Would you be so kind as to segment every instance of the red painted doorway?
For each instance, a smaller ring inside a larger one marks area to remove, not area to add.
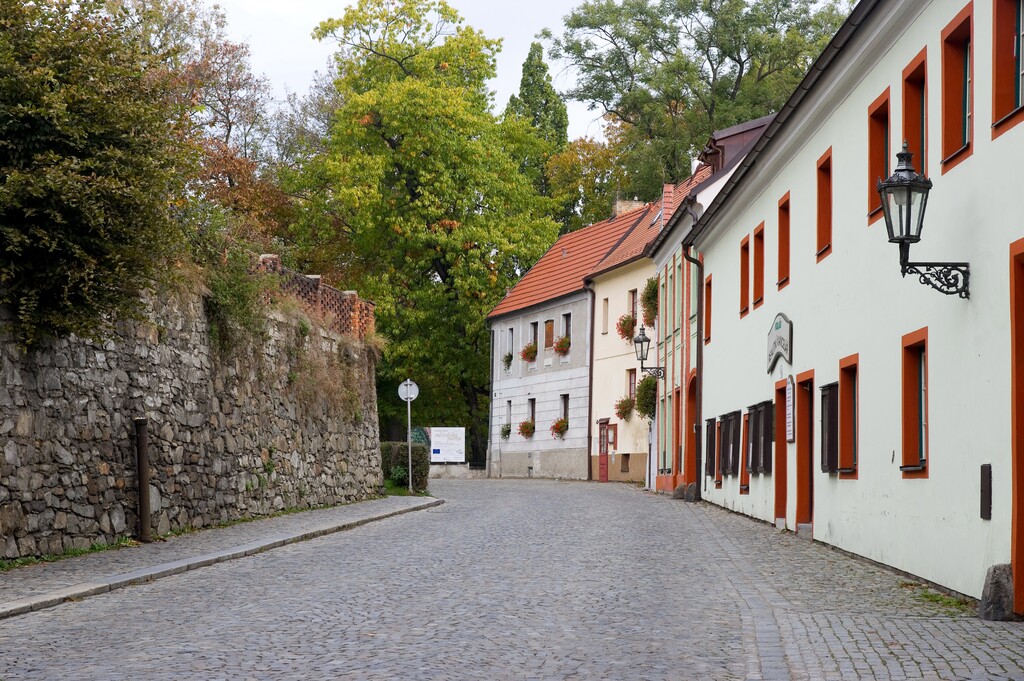
[[[1024,238],[1010,245],[1010,253],[1011,377],[1011,543],[1011,566],[1013,577],[1014,611],[1018,614],[1024,614]]]
[[[773,468],[774,482],[774,515],[777,525],[780,518],[784,528],[787,513],[788,469],[788,444],[786,431],[787,409],[786,393],[787,379],[776,382],[775,403],[775,417],[774,464]]]
[[[814,399],[814,370],[796,375],[795,415],[796,447],[796,520],[797,526],[813,524],[813,479]]]
[[[609,444],[609,426],[607,420],[603,420],[599,424],[599,482],[608,482]]]

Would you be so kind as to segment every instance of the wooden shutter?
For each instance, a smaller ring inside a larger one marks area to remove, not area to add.
[[[772,401],[767,401],[761,404],[763,410],[761,422],[762,428],[761,436],[762,440],[761,453],[761,471],[766,474],[772,473],[772,467],[775,419],[774,409],[774,405]]]
[[[748,408],[748,415],[749,421],[748,425],[747,440],[745,444],[745,465],[748,473],[754,472],[759,469],[760,448],[759,423],[757,404]]]
[[[549,348],[553,347],[554,339],[554,320],[546,320],[544,326],[544,347]]]
[[[706,434],[705,475],[710,477],[715,475],[715,452],[716,440],[715,436],[716,422],[715,418],[706,419]]]
[[[821,471],[829,473],[834,473],[838,471],[838,383],[833,383],[821,387]]]

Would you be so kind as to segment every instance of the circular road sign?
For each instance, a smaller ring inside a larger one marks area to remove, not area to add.
[[[409,402],[413,401],[418,397],[419,391],[418,385],[410,379],[406,379],[398,388],[398,392],[400,399]]]

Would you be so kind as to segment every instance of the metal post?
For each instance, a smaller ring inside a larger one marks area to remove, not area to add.
[[[139,516],[139,542],[151,542],[150,495],[149,491],[150,473],[148,450],[148,423],[146,417],[138,417],[134,419],[136,439],[137,469]]]
[[[411,494],[413,491],[413,476],[411,442],[411,400],[407,400],[407,435],[408,457],[408,489]]]

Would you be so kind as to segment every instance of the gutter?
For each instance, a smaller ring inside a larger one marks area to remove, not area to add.
[[[703,416],[702,409],[703,387],[703,351],[704,339],[703,330],[705,293],[704,288],[705,279],[703,262],[698,258],[690,255],[691,246],[687,242],[689,234],[683,241],[683,254],[685,259],[697,268],[698,282],[696,337],[695,377],[696,385],[696,390],[694,428],[695,428],[694,438],[696,453],[696,472],[697,477],[696,500],[702,500],[702,488],[706,486],[707,480],[702,462],[703,445],[702,438]],[[684,210],[692,216],[692,224],[696,225],[699,218],[693,208],[694,200],[689,200],[684,203]]]
[[[593,481],[592,446],[593,433],[592,429],[593,407],[594,361],[594,339],[596,304],[596,294],[591,280],[584,280],[584,289],[588,292],[590,300],[590,311],[588,343],[588,406],[586,423],[587,427],[587,481]]]

